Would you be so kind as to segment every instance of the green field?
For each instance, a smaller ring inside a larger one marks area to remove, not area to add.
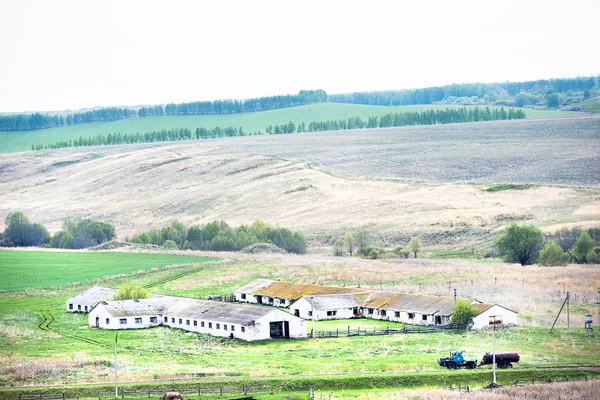
[[[210,258],[182,255],[143,253],[83,252],[51,252],[29,251],[0,251],[0,291],[15,291],[29,289],[44,289],[69,285],[76,283],[90,282],[103,278],[123,274],[131,274],[136,272],[163,268],[170,265],[189,264],[199,264],[211,260]]]
[[[294,123],[331,120],[336,119],[345,119],[356,116],[366,119],[370,116],[379,116],[388,113],[422,111],[430,109],[441,109],[458,106],[437,105],[397,106],[393,107],[330,103],[320,103],[309,105],[261,112],[223,115],[185,116],[167,116],[138,118],[107,122],[84,124],[41,130],[9,132],[0,132],[0,153],[4,153],[30,150],[33,144],[46,144],[102,134],[107,135],[111,133],[143,133],[158,130],[176,128],[186,128],[194,130],[200,127],[212,128],[216,126],[223,127],[242,127],[245,132],[264,132],[267,125],[278,125],[293,121]],[[581,115],[581,113],[524,109],[528,118],[541,118],[574,115]]]

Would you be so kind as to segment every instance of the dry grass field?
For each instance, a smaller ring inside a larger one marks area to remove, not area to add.
[[[22,210],[34,221],[46,224],[51,231],[59,229],[63,217],[97,218],[114,223],[120,237],[136,232],[164,226],[176,218],[189,225],[222,219],[233,225],[246,224],[258,218],[286,227],[303,231],[311,241],[312,252],[320,246],[327,252],[333,240],[346,228],[367,227],[382,244],[390,246],[406,241],[411,235],[419,234],[428,246],[473,246],[489,242],[497,230],[512,221],[534,223],[549,231],[568,226],[596,226],[600,224],[600,117],[580,117],[348,131],[250,137],[148,145],[129,145],[6,154],[0,157],[0,221],[12,210]],[[485,191],[493,183],[524,183],[542,185],[523,190]]]

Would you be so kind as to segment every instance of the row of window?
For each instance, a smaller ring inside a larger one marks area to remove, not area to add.
[[[276,302],[281,305],[285,305],[286,301],[285,299],[276,299],[272,297],[266,297],[266,301],[270,304],[274,304]],[[240,300],[245,300],[247,299],[247,295],[244,293],[240,294]],[[258,296],[261,297],[262,299],[262,296]]]
[[[216,329],[222,329],[226,331],[228,330],[235,331],[235,326],[231,325],[216,323],[215,325]],[[188,319],[186,319],[186,325],[190,326],[193,321],[193,326],[198,326],[198,321],[195,320],[191,321]],[[119,318],[119,325],[127,325],[127,318]],[[135,317],[135,324],[142,324],[142,317]],[[158,323],[157,317],[150,317],[150,323]],[[213,323],[208,321],[208,328],[211,329],[213,328]],[[200,320],[200,327],[205,327],[205,322]],[[178,322],[180,326],[183,322],[183,319],[179,317]],[[106,317],[106,325],[110,325],[110,319]],[[168,324],[168,317],[164,316],[164,322]],[[176,319],[173,316],[171,319],[171,323],[174,324]],[[241,326],[241,332],[245,332],[245,327]]]
[[[69,306],[69,310],[74,310],[74,305],[70,303]],[[77,309],[78,311],[82,311],[82,307],[81,305],[77,305]],[[84,306],[84,311],[87,312],[88,310],[88,306],[86,306],[88,305]]]

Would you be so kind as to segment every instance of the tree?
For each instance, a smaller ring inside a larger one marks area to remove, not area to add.
[[[574,256],[578,263],[583,263],[587,262],[587,255],[589,251],[594,247],[594,243],[590,236],[587,232],[583,232],[579,237],[575,243],[572,249],[573,256]]]
[[[137,285],[130,284],[126,284],[118,289],[115,295],[115,300],[145,299],[150,297],[150,296],[147,290],[141,286]]]
[[[587,262],[591,264],[600,264],[600,247],[595,247],[591,249],[587,252],[586,258]]]
[[[351,257],[353,254],[354,248],[356,244],[356,242],[354,236],[351,231],[346,231],[344,235],[344,243],[346,248],[347,248],[350,255]]]
[[[9,213],[5,219],[6,229],[2,235],[2,241],[3,245],[20,247],[27,246],[37,246],[44,242],[45,239],[49,234],[45,227],[37,223],[31,224],[25,214],[20,211],[14,211],[16,212]]]
[[[477,309],[472,305],[470,301],[466,300],[457,300],[451,319],[452,324],[457,324],[460,328],[465,329],[469,327],[472,323],[472,319],[477,315]]]
[[[411,238],[407,246],[407,249],[414,254],[414,258],[417,258],[418,254],[422,247],[422,242],[420,238],[418,237],[415,237]]]
[[[547,108],[559,108],[559,98],[557,93],[552,93],[547,96]]]
[[[500,256],[507,262],[518,262],[522,265],[529,265],[535,263],[544,244],[545,238],[541,230],[535,226],[526,224],[520,225],[513,223],[507,227],[504,234],[496,240],[496,245],[498,248]]]
[[[369,236],[368,232],[364,229],[358,229],[354,232],[354,236],[356,244],[356,245],[359,250],[365,248],[369,245]]]
[[[553,240],[545,246],[540,252],[538,264],[544,266],[566,266],[569,261],[569,255],[565,253],[559,245]]]

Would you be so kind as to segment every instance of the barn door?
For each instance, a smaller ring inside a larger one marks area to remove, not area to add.
[[[97,329],[99,326],[99,322],[100,318],[98,317],[96,317],[96,325]]]

